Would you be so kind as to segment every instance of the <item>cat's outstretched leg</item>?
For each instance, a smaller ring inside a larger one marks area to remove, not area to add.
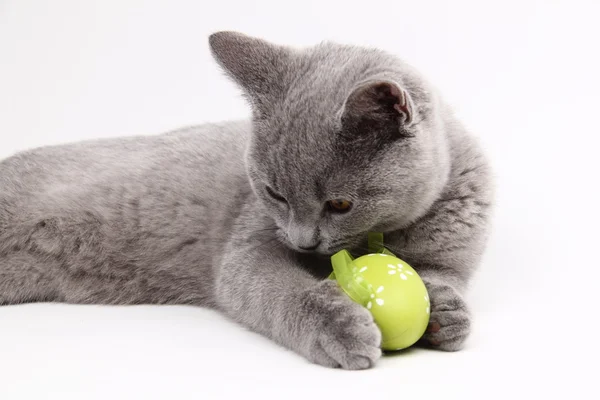
[[[220,308],[235,320],[293,350],[315,363],[330,367],[341,367],[347,369],[362,369],[372,367],[380,355],[380,332],[368,311],[352,301],[340,291],[335,282],[318,280],[302,269],[291,252],[280,243],[274,239],[252,237],[252,233],[240,232],[238,238],[231,243],[219,268],[216,285],[217,299]]]

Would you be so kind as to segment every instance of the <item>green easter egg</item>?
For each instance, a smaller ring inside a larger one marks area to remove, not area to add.
[[[424,333],[429,322],[430,310],[430,302],[426,287],[414,269],[405,262],[398,258],[389,254],[375,253],[366,255],[353,260],[348,252],[342,251],[332,257],[335,278],[343,289],[353,300],[366,307],[372,314],[382,334],[382,350],[399,350],[409,347],[418,341]]]
[[[407,348],[419,340],[426,330],[429,320],[430,306],[428,294],[424,284],[414,269],[405,262],[395,257],[384,254],[370,254],[359,258],[354,261],[360,274],[370,286],[371,291],[370,298],[365,306],[370,310],[382,333],[382,348],[386,350],[397,350]]]

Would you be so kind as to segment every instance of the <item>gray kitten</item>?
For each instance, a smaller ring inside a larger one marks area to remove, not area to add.
[[[365,240],[367,231],[385,231],[386,246],[415,267],[427,285],[432,303],[431,323],[422,343],[443,350],[459,350],[470,332],[470,316],[462,294],[479,261],[486,241],[491,199],[489,167],[478,146],[431,87],[410,66],[382,51],[327,43],[301,50],[283,47],[237,33],[223,32],[210,36],[210,48],[225,71],[241,86],[252,106],[253,121],[203,125],[163,135],[105,140],[42,148],[20,153],[0,163],[0,303],[11,304],[35,301],[118,304],[189,304],[211,307],[321,365],[357,369],[371,367],[380,356],[380,333],[367,310],[351,301],[333,282],[324,279],[331,270],[328,256],[346,247],[356,254],[366,253]]]

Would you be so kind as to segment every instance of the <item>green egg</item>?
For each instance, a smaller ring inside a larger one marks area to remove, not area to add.
[[[382,334],[382,350],[399,350],[409,347],[418,341],[424,333],[429,322],[430,312],[430,302],[426,287],[421,279],[412,267],[386,250],[380,253],[373,253],[354,259],[345,249],[332,256],[332,263],[334,271],[331,278],[337,280],[341,288],[351,299],[367,308],[372,314]]]

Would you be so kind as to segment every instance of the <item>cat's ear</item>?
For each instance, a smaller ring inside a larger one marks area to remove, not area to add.
[[[342,115],[342,124],[359,131],[367,130],[378,128],[396,132],[400,137],[409,134],[408,129],[413,125],[415,108],[408,92],[392,81],[371,81],[363,84],[354,89],[345,103]]]
[[[290,56],[290,50],[284,47],[273,44],[261,39],[234,32],[223,31],[212,34],[209,38],[209,44],[214,57],[230,77],[234,79],[246,92],[252,103],[260,107],[268,107],[268,103],[283,93],[284,89],[284,72]]]

